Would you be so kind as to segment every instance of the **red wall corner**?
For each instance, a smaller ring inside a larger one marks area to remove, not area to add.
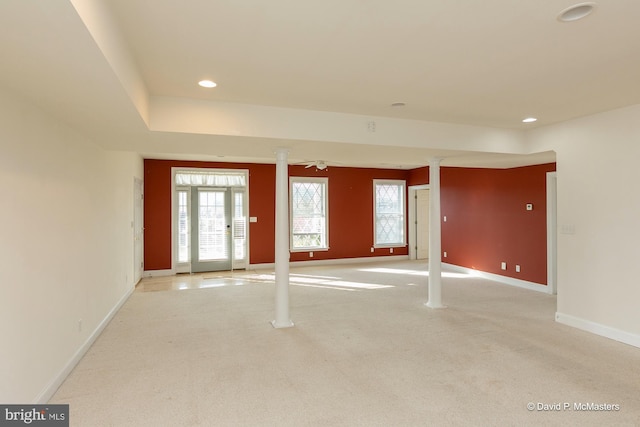
[[[508,169],[477,169],[445,167],[441,169],[441,212],[448,220],[442,223],[442,250],[447,252],[445,262],[477,270],[541,284],[547,284],[546,253],[546,172],[555,171],[555,163]],[[507,262],[507,270],[500,270],[501,262]],[[521,273],[515,273],[515,264],[521,265]],[[525,206],[529,203],[533,204],[533,210],[527,211]]]

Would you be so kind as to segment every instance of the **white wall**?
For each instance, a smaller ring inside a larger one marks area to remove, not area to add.
[[[528,135],[531,151],[554,149],[557,155],[558,222],[558,321],[635,345],[640,347],[640,282],[637,269],[640,258],[640,156],[640,105],[591,116],[531,131]]]
[[[103,321],[123,302],[133,289],[133,188],[134,176],[142,177],[142,161],[137,154],[107,152],[94,145],[87,139],[19,97],[0,88],[0,262],[0,336],[2,340],[0,355],[0,403],[31,403],[46,401],[86,349]]]

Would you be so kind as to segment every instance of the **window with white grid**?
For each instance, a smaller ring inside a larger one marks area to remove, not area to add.
[[[405,246],[405,181],[395,180],[374,180],[374,246],[382,247]]]
[[[190,262],[190,195],[189,188],[183,188],[185,187],[177,189],[178,201],[178,225],[177,229],[178,235],[178,263],[185,263]]]
[[[328,250],[328,178],[314,178],[290,177],[290,202],[291,244],[291,251]]]

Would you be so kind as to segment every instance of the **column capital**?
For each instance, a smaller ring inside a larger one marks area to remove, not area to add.
[[[274,152],[276,155],[277,156],[287,156],[289,153],[289,148],[287,147],[277,147],[274,151]]]
[[[439,166],[441,162],[446,158],[442,157],[432,157],[429,161],[429,163],[430,165]]]

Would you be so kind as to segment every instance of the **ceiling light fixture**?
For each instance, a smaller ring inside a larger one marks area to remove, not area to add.
[[[391,107],[403,107],[407,105],[403,102],[395,102],[391,104]]]
[[[529,117],[522,120],[523,123],[530,123],[538,121],[536,120],[538,119],[533,117]]]
[[[198,82],[199,86],[206,88],[213,88],[217,86],[218,85],[214,82],[210,80],[200,80],[202,81]]]
[[[577,4],[565,9],[560,12],[557,18],[560,22],[573,22],[584,18],[589,15],[594,11],[596,4],[592,2],[586,2]]]

